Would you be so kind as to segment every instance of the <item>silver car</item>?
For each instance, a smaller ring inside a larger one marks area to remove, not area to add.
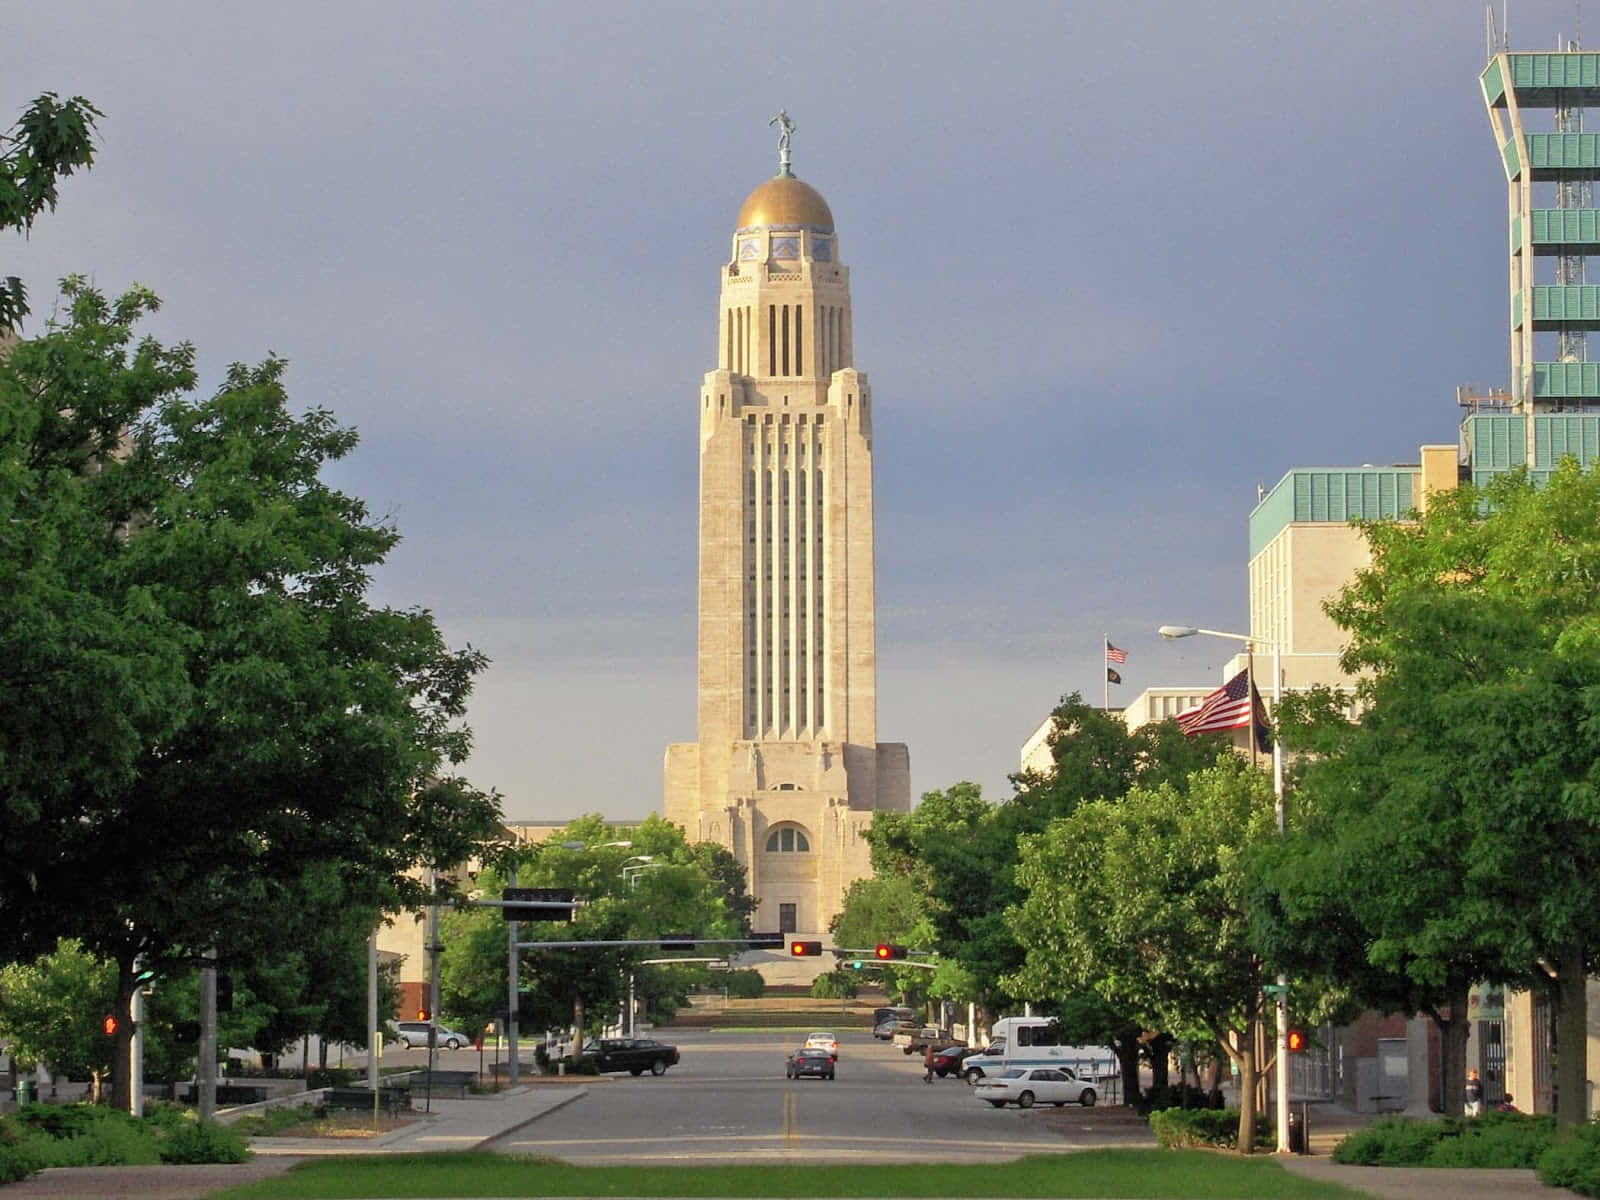
[[[425,1021],[401,1021],[396,1023],[396,1037],[408,1047],[426,1047],[429,1043],[430,1030],[436,1030],[436,1046],[453,1050],[470,1044],[471,1040],[465,1034]]]

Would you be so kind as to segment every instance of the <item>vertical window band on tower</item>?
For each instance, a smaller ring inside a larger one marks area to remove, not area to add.
[[[776,306],[769,304],[769,376],[777,376],[777,327]]]
[[[795,305],[795,328],[794,332],[795,346],[795,375],[804,375],[803,360],[803,322],[802,318],[803,306]]]
[[[790,375],[790,306],[784,305],[782,311],[782,374],[786,376]]]

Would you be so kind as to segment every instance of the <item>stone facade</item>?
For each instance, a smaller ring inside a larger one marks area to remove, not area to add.
[[[866,376],[855,369],[848,271],[840,260],[831,210],[818,192],[786,172],[756,188],[741,208],[722,280],[717,326],[718,366],[705,376],[700,398],[698,739],[667,748],[663,813],[695,839],[726,844],[748,871],[757,928],[810,933],[825,931],[850,883],[871,873],[863,832],[878,809],[905,811],[911,806],[907,747],[876,742],[872,399]]]

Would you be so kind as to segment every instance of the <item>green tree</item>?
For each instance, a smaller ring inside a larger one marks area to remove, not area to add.
[[[1326,842],[1298,869],[1313,880],[1333,878],[1349,895],[1343,904],[1368,945],[1367,961],[1412,983],[1425,1001],[1464,1013],[1469,983],[1480,978],[1547,990],[1555,1005],[1556,1044],[1564,1050],[1586,1044],[1586,981],[1600,949],[1600,888],[1592,869],[1600,844],[1600,613],[1595,598],[1600,569],[1600,479],[1568,460],[1539,487],[1523,473],[1506,474],[1486,486],[1433,494],[1420,520],[1366,525],[1373,562],[1329,606],[1330,615],[1351,638],[1342,666],[1360,677],[1361,718],[1347,726],[1325,719],[1314,730],[1333,750],[1305,769],[1306,805],[1326,814]],[[1563,1123],[1584,1120],[1585,1054],[1562,1052],[1556,1059],[1557,1116]],[[1445,1095],[1453,1106],[1462,1094],[1466,1029],[1458,1022],[1447,1025]],[[1315,916],[1316,901],[1302,896],[1302,912]]]
[[[577,819],[539,845],[508,852],[503,862],[516,869],[518,886],[568,889],[585,902],[570,922],[520,922],[521,941],[651,940],[674,934],[709,939],[733,939],[744,933],[742,914],[750,910],[740,874],[730,873],[721,857],[687,841],[681,828],[654,815],[635,826],[616,825],[594,814]],[[664,1016],[686,999],[688,987],[708,977],[702,965],[643,965],[643,960],[663,957],[655,946],[527,950],[521,955],[519,1012],[522,1029],[603,1026],[624,1008],[630,972],[646,1012]],[[481,1024],[506,1006],[508,993],[506,925],[498,910],[467,909],[442,918],[441,1008],[454,1016]],[[477,893],[497,898],[505,877],[499,868],[478,875]]]
[[[1129,1006],[1155,1028],[1180,1031],[1198,1025],[1210,1033],[1240,1069],[1242,1097],[1239,1146],[1247,1152],[1254,1144],[1256,1080],[1255,1032],[1264,1010],[1261,986],[1270,979],[1269,967],[1250,939],[1255,882],[1248,867],[1251,854],[1277,837],[1270,781],[1226,751],[1214,766],[1191,776],[1185,789],[1164,781],[1155,787],[1135,786],[1119,801],[1092,800],[1022,841],[1018,879],[1026,898],[1010,914],[1028,954],[1012,985],[1045,996],[1090,990],[1117,1006]]]
[[[103,1080],[111,1064],[115,1043],[103,1030],[104,1019],[115,1011],[116,967],[93,955],[72,939],[63,939],[54,950],[31,963],[0,966],[0,1034],[10,1041],[10,1052],[19,1066],[30,1070],[42,1063],[49,1066],[53,1074],[92,1081],[94,1099],[98,1103]]]
[[[0,586],[0,797],[6,840],[0,860],[0,951],[26,960],[68,935],[118,965],[117,1010],[127,1016],[135,959],[169,972],[216,948],[221,967],[244,969],[282,948],[275,916],[317,917],[306,872],[326,866],[343,882],[342,905],[394,909],[421,901],[413,866],[457,859],[463,847],[500,829],[497,799],[441,775],[469,749],[462,715],[481,654],[447,648],[429,612],[375,607],[366,598],[371,576],[399,535],[321,479],[323,467],[350,452],[356,436],[322,411],[290,412],[280,360],[231,368],[214,396],[196,400],[190,347],[165,348],[134,330],[156,299],[137,289],[113,304],[79,281],[68,281],[64,318],[0,360],[0,515],[14,534],[1,542]],[[126,1101],[126,1031],[113,1061],[117,1101]]]
[[[57,181],[93,164],[94,151],[93,135],[96,121],[102,114],[88,101],[78,95],[62,103],[56,93],[48,92],[38,97],[7,132],[0,134],[0,227],[27,234],[37,214],[57,207]],[[29,312],[24,285],[19,278],[12,276],[0,280],[0,342]]]
[[[1162,1031],[1147,1031],[1127,1005],[1110,1002],[1080,985],[1054,992],[1013,994],[1007,981],[1023,980],[1024,949],[1005,913],[1024,899],[1016,878],[1019,840],[1092,800],[1119,800],[1135,783],[1183,782],[1190,772],[1210,764],[1226,743],[1218,734],[1187,739],[1172,721],[1129,730],[1120,717],[1085,703],[1080,693],[1065,696],[1052,715],[1052,770],[1014,776],[1015,796],[999,806],[986,804],[974,784],[960,784],[944,793],[929,793],[912,814],[877,814],[870,837],[877,874],[911,878],[925,892],[941,958],[960,966],[978,987],[974,998],[991,1013],[1024,1000],[1051,1006],[1075,1040],[1111,1046],[1117,1054],[1128,1096],[1138,1094],[1140,1055],[1148,1057],[1157,1087],[1165,1084],[1170,1038]]]

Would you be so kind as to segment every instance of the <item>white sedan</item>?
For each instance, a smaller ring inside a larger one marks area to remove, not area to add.
[[[1091,1080],[1080,1079],[1070,1068],[1010,1068],[996,1075],[982,1077],[974,1085],[974,1095],[997,1108],[1013,1102],[1024,1108],[1030,1108],[1036,1103],[1046,1103],[1061,1106],[1072,1102],[1088,1107],[1096,1104],[1096,1094]]]
[[[832,1032],[813,1032],[806,1038],[805,1048],[826,1050],[830,1055],[837,1057],[839,1053],[839,1041]]]

